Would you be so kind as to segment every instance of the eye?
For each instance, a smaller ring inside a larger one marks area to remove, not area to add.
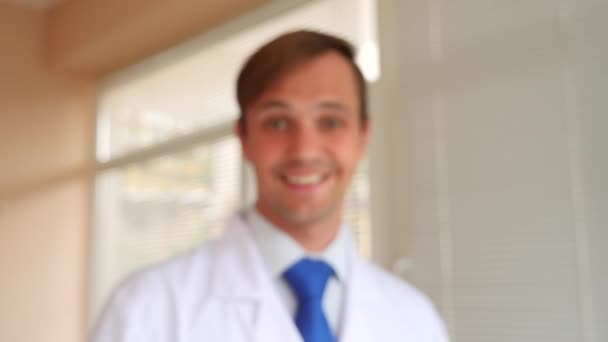
[[[286,119],[284,118],[270,118],[266,120],[265,120],[263,124],[264,126],[265,127],[271,130],[278,131],[282,131],[287,129],[288,123]]]
[[[335,117],[323,117],[321,121],[321,128],[327,130],[334,130],[343,126],[344,124],[343,120],[339,118]]]

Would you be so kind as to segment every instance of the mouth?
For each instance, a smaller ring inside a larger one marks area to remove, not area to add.
[[[318,173],[300,174],[285,174],[281,175],[282,181],[289,187],[295,190],[313,190],[323,185],[330,177],[330,173],[328,172],[323,173],[319,172]]]

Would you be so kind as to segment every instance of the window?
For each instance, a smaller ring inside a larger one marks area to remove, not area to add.
[[[374,12],[364,10],[374,4],[369,0],[328,0],[324,1],[307,1],[276,16],[265,18],[278,7],[286,5],[279,1],[253,15],[261,18],[257,24],[229,34],[213,32],[108,77],[99,92],[97,139],[98,169],[96,179],[94,222],[94,245],[91,317],[95,317],[110,292],[125,275],[136,269],[192,248],[204,240],[220,235],[225,220],[235,209],[247,205],[254,196],[249,192],[252,180],[243,166],[238,141],[232,134],[232,125],[239,113],[233,93],[236,76],[245,58],[259,46],[280,33],[299,28],[312,28],[340,35],[357,44],[361,49],[359,61],[363,63],[366,76],[372,80],[378,77],[377,54],[372,23]],[[364,254],[369,255],[371,246],[368,178],[367,165],[364,161],[354,179],[347,203],[346,218],[351,224]],[[208,39],[211,35],[219,39]]]

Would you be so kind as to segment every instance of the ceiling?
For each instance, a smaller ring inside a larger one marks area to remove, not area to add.
[[[0,0],[0,4],[4,3],[7,4],[11,4],[26,8],[33,9],[46,9],[52,7],[57,4],[66,1],[64,0]]]

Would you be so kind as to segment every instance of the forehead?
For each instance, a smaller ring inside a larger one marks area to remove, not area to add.
[[[343,56],[336,52],[327,52],[311,59],[296,64],[280,74],[266,89],[262,90],[259,95],[248,108],[250,110],[267,101],[274,101],[278,100],[287,101],[311,102],[332,100],[343,103],[354,111],[358,111],[358,89],[356,76],[352,66]]]

